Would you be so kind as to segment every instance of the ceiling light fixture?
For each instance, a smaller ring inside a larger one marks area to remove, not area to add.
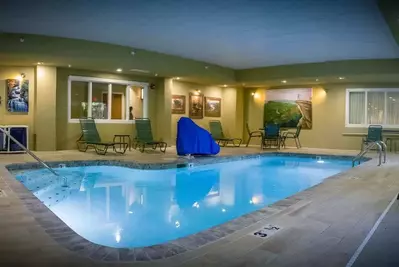
[[[177,80],[180,80],[180,77],[176,77]]]
[[[345,79],[345,77],[340,77],[337,79],[341,80]]]
[[[225,84],[222,86],[227,87],[227,85]]]
[[[120,72],[122,72],[122,70],[123,69],[119,68],[115,71]]]
[[[205,66],[205,69],[208,69],[209,67],[210,66]]]
[[[69,64],[68,67],[69,68],[71,68],[73,66]]]
[[[37,62],[37,65],[41,65],[45,63],[43,62]]]
[[[286,80],[282,80],[281,83],[287,83],[287,81]]]
[[[320,80],[318,79],[316,79],[316,82]]]
[[[133,56],[137,53],[135,51],[131,51],[131,55]]]
[[[158,76],[157,72],[156,74],[155,72],[155,76]]]

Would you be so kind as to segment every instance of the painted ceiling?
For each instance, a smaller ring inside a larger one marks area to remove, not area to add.
[[[80,39],[103,42],[144,49],[211,63],[235,69],[353,59],[366,59],[399,58],[399,49],[389,29],[374,0],[146,0],[22,0],[18,1],[2,0],[0,11],[0,31],[4,32],[27,33]]]

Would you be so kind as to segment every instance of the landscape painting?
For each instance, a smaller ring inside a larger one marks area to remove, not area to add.
[[[205,97],[205,116],[208,117],[221,117],[221,98],[209,97]]]
[[[7,79],[6,81],[7,95],[7,110],[10,112],[27,113],[29,110],[29,81],[27,80],[11,79]]]
[[[172,114],[185,114],[186,107],[186,103],[185,102],[186,96],[182,95],[172,95],[172,105],[171,110],[172,108]]]
[[[266,100],[264,106],[264,125],[271,123],[278,124],[283,128],[295,128],[300,126],[304,129],[312,129],[312,88],[294,88],[292,89],[280,89],[266,90]]]

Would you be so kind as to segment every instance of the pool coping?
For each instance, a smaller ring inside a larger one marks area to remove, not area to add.
[[[193,251],[215,242],[271,216],[281,212],[302,200],[306,200],[310,198],[314,189],[324,183],[327,179],[338,178],[347,171],[326,178],[323,182],[298,193],[252,212],[229,221],[194,234],[170,241],[162,244],[136,248],[116,248],[99,245],[87,240],[75,232],[47,207],[30,191],[16,179],[11,179],[9,185],[32,214],[38,224],[44,229],[47,234],[61,246],[80,255],[96,261],[113,262],[141,262],[159,260],[169,258],[189,251]],[[272,156],[290,156],[312,158],[352,159],[354,156],[305,153],[279,152],[271,152],[269,153],[258,153],[242,155],[212,157],[188,159],[181,159],[168,163],[139,163],[132,161],[104,160],[61,161],[45,162],[51,167],[56,167],[60,164],[65,164],[66,167],[83,166],[96,166],[101,165],[118,166],[139,169],[165,169],[189,167],[192,162],[196,165],[203,165],[247,159]],[[19,163],[15,164],[9,164],[4,167],[11,173],[22,170],[42,168],[38,163]],[[366,162],[371,158],[365,158]]]

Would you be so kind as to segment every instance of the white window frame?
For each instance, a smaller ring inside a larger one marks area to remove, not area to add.
[[[131,81],[111,79],[90,77],[76,76],[68,76],[68,123],[79,123],[79,119],[71,118],[71,98],[72,82],[88,82],[88,117],[91,117],[92,107],[92,83],[103,83],[108,84],[108,119],[95,119],[95,123],[125,124],[134,124],[136,120],[129,120],[129,116],[130,96],[130,88],[133,86],[138,86],[143,88],[143,117],[148,119],[148,111],[149,107],[148,104],[149,84],[144,82]],[[125,97],[124,101],[125,111],[125,119],[117,120],[111,119],[112,101],[112,84],[126,85]]]
[[[365,128],[369,127],[370,124],[364,123],[366,124],[350,124],[349,121],[349,96],[351,92],[364,92],[365,94],[365,119],[367,123],[367,110],[368,92],[384,92],[385,96],[384,111],[384,123],[380,125],[386,128],[399,128],[399,125],[390,125],[386,124],[387,112],[387,93],[394,92],[398,92],[399,94],[399,88],[349,88],[351,89],[346,89],[346,97],[345,118],[345,127],[352,128]]]

